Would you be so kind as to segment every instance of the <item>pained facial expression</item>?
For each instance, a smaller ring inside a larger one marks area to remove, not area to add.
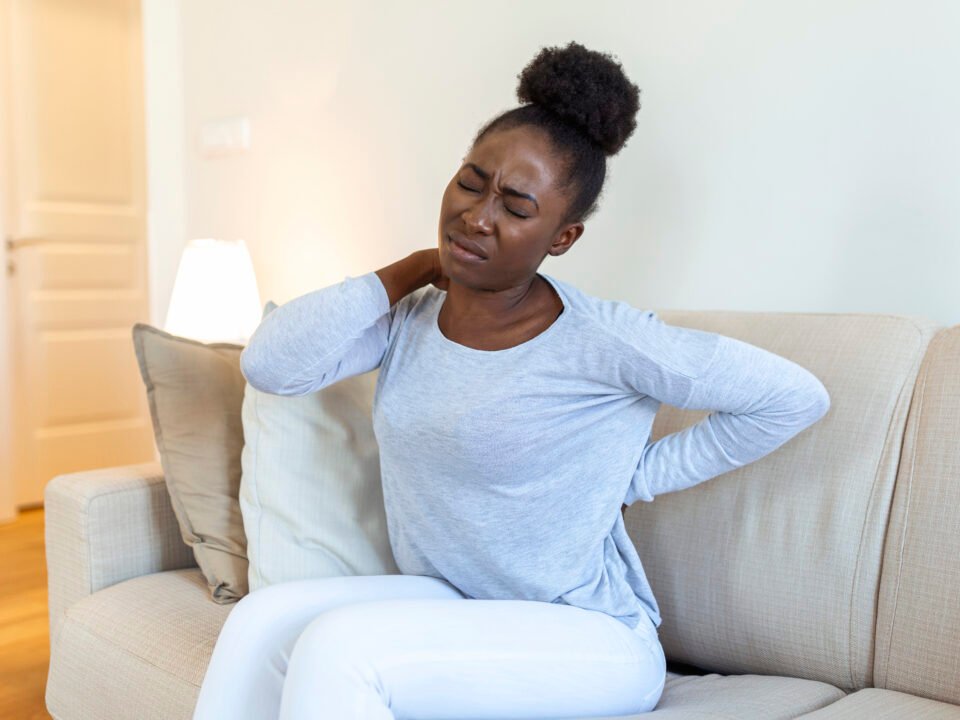
[[[438,244],[441,266],[447,276],[468,286],[489,289],[507,288],[524,283],[535,273],[545,256],[563,254],[583,232],[583,223],[573,223],[560,227],[560,222],[568,207],[569,198],[558,186],[563,168],[547,136],[536,128],[522,126],[488,134],[470,150],[445,190],[441,206]],[[473,260],[457,255],[450,237],[475,247],[487,259]]]

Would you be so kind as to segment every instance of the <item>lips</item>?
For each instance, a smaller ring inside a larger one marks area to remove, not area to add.
[[[448,237],[453,243],[466,250],[484,259],[488,259],[488,255],[482,246],[458,234],[450,233],[449,232]]]

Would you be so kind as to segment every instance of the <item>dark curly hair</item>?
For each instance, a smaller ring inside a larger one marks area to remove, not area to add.
[[[606,176],[606,157],[616,154],[624,145],[636,127],[635,116],[639,109],[640,89],[627,78],[620,64],[610,55],[590,50],[573,40],[565,47],[544,47],[518,76],[517,97],[523,105],[503,113],[484,124],[473,139],[474,145],[490,132],[526,125],[535,126],[545,131],[565,162],[560,191],[570,192],[571,200],[562,224],[584,221],[594,213]]]

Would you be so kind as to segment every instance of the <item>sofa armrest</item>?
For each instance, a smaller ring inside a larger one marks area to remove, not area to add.
[[[160,463],[147,463],[59,475],[48,482],[44,491],[45,534],[51,645],[54,644],[67,609],[78,600],[99,590],[127,579],[157,572],[197,566],[192,550],[183,540],[172,507]]]

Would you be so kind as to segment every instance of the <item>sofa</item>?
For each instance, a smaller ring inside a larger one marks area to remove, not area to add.
[[[656,310],[666,322],[726,334],[768,349],[808,367],[829,389],[832,407],[823,419],[762,459],[694,486],[627,507],[624,515],[661,609],[660,638],[668,660],[667,684],[653,716],[666,720],[896,719],[960,720],[960,326],[943,327],[923,317],[879,314]],[[45,496],[51,656],[45,703],[55,720],[184,720],[190,718],[217,634],[233,606],[213,603],[189,548],[183,543],[158,462],[59,475],[46,485]],[[650,441],[694,423],[707,413],[660,406]]]

